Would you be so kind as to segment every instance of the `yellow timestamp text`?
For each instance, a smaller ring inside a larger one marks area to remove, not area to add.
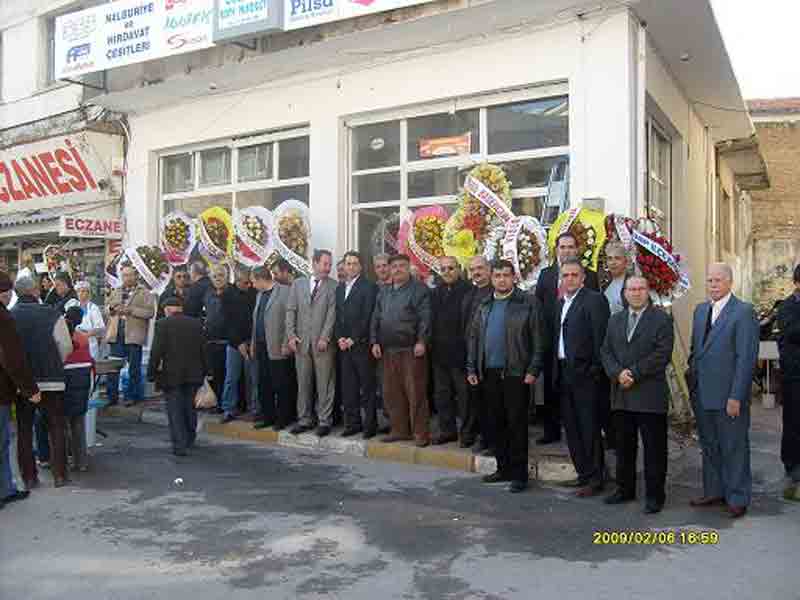
[[[715,530],[600,530],[593,532],[593,544],[598,545],[718,545],[720,540],[719,532]]]

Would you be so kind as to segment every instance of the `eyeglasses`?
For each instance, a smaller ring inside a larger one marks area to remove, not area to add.
[[[443,271],[453,271],[457,270],[457,267],[453,266],[442,266],[439,268]]]

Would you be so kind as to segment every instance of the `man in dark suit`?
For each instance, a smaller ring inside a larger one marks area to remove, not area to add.
[[[570,485],[577,488],[577,495],[582,497],[591,496],[603,490],[605,472],[603,443],[600,429],[602,404],[601,395],[605,378],[601,358],[601,348],[604,340],[609,319],[609,306],[602,294],[585,287],[585,271],[579,259],[567,259],[561,262],[561,274],[564,296],[559,302],[552,327],[554,331],[553,344],[556,356],[554,378],[561,396],[561,411],[571,457],[578,476]]]
[[[611,407],[615,412],[617,441],[617,491],[605,499],[606,504],[617,504],[636,500],[636,468],[639,433],[643,440],[646,493],[645,513],[652,514],[660,512],[665,501],[665,484],[667,469],[667,416],[670,392],[665,372],[673,351],[674,335],[672,318],[660,309],[650,305],[648,281],[641,276],[631,276],[624,283],[624,292],[627,308],[611,316],[602,350],[602,362],[611,384]]]
[[[336,291],[336,317],[334,336],[338,345],[342,376],[341,387],[344,412],[345,428],[341,436],[348,437],[363,432],[364,439],[370,439],[377,434],[376,367],[369,348],[370,322],[378,291],[377,286],[362,275],[363,266],[361,256],[358,252],[350,251],[344,255],[344,262],[348,280],[339,284]],[[361,411],[363,405],[364,413],[363,422]]]
[[[707,284],[709,300],[697,306],[694,315],[688,377],[703,457],[703,479],[704,495],[690,502],[694,506],[709,506],[725,504],[729,517],[736,518],[744,516],[751,501],[752,487],[749,440],[751,385],[759,347],[759,327],[752,305],[741,301],[732,294],[733,274],[731,268],[722,262],[709,266]]]
[[[554,325],[561,295],[560,266],[566,260],[576,258],[578,250],[577,241],[571,233],[563,233],[556,239],[556,262],[541,272],[534,292],[542,307],[546,339],[550,342],[555,334]],[[537,442],[538,446],[561,441],[560,399],[552,378],[556,348],[545,349],[544,388],[544,435]],[[598,275],[592,270],[586,270],[584,286],[592,290],[599,290]]]
[[[784,491],[784,498],[794,500],[800,500],[800,437],[800,264],[794,268],[793,278],[795,286],[794,292],[782,302],[777,317],[780,333],[778,341],[783,392],[781,458],[787,476],[792,482]]]
[[[194,261],[189,268],[189,275],[191,284],[184,294],[184,314],[189,317],[202,318],[205,316],[205,299],[209,289],[212,287],[206,264],[202,261]]]
[[[204,379],[207,369],[207,364],[205,352],[205,339],[202,322],[198,319],[183,315],[183,304],[180,299],[173,297],[164,303],[166,317],[156,323],[148,368],[148,378],[152,381],[156,381],[166,395],[169,426],[173,452],[177,456],[185,456],[188,448],[192,447],[195,441],[197,422],[194,407],[194,398]]]

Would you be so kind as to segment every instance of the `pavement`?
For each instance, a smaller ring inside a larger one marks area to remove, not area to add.
[[[639,503],[609,508],[599,498],[579,499],[558,486],[538,481],[525,494],[510,495],[503,485],[484,485],[478,475],[461,470],[402,463],[203,434],[187,458],[170,455],[167,429],[126,416],[101,418],[99,426],[109,436],[92,450],[91,471],[75,475],[74,484],[54,490],[47,474],[29,499],[0,510],[0,598],[110,600],[236,600],[248,598],[447,599],[611,598],[618,599],[798,598],[797,541],[800,537],[800,507],[763,488],[757,491],[751,513],[733,522],[716,509],[692,510],[686,503],[698,490],[689,473],[676,472],[663,513],[645,517]],[[602,543],[602,532],[675,532],[676,543]],[[690,530],[712,532],[714,544],[691,544]]]

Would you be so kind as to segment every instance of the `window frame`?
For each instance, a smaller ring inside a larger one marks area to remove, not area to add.
[[[345,144],[345,212],[346,242],[349,247],[360,248],[362,242],[359,238],[359,211],[364,209],[397,207],[401,217],[409,210],[430,205],[453,206],[458,203],[458,193],[409,199],[408,181],[410,173],[450,168],[467,169],[487,160],[495,164],[545,158],[570,157],[570,144],[545,148],[541,148],[489,155],[488,109],[495,106],[563,97],[571,101],[568,86],[564,81],[551,84],[455,99],[422,105],[349,117],[343,121]],[[479,135],[478,152],[468,154],[412,161],[408,161],[408,119],[475,109],[479,111]],[[400,121],[400,163],[396,166],[357,170],[353,169],[353,137],[355,127],[390,121]],[[359,176],[400,172],[400,198],[395,200],[353,203],[354,178]],[[546,199],[549,188],[545,185],[514,188],[511,194],[513,199],[537,198]],[[573,124],[568,115],[568,128]]]
[[[673,184],[673,174],[675,158],[675,139],[653,116],[648,116],[647,120],[646,169],[646,179],[645,202],[644,209],[646,218],[650,218],[650,212],[653,195],[654,186],[658,186],[665,195],[667,199],[665,208],[666,212],[664,220],[666,225],[662,234],[668,237],[672,236],[672,217],[674,201]],[[655,173],[653,167],[653,138],[660,138],[668,150],[667,155],[667,163],[664,174]]]
[[[177,202],[205,196],[231,194],[231,211],[237,210],[237,193],[275,189],[307,185],[309,190],[308,195],[309,207],[311,203],[311,183],[310,148],[309,152],[309,176],[287,179],[278,179],[279,151],[281,141],[301,137],[308,137],[310,145],[310,127],[300,127],[269,133],[203,142],[186,146],[167,149],[160,151],[157,158],[158,172],[158,208],[159,220],[167,214],[165,207],[165,202]],[[240,181],[238,172],[239,149],[267,143],[272,143],[272,158],[270,178]],[[200,185],[201,167],[201,155],[204,151],[225,148],[230,151],[230,183]],[[165,174],[164,161],[172,156],[191,154],[193,169],[192,175],[193,189],[189,191],[175,192],[164,192]]]

